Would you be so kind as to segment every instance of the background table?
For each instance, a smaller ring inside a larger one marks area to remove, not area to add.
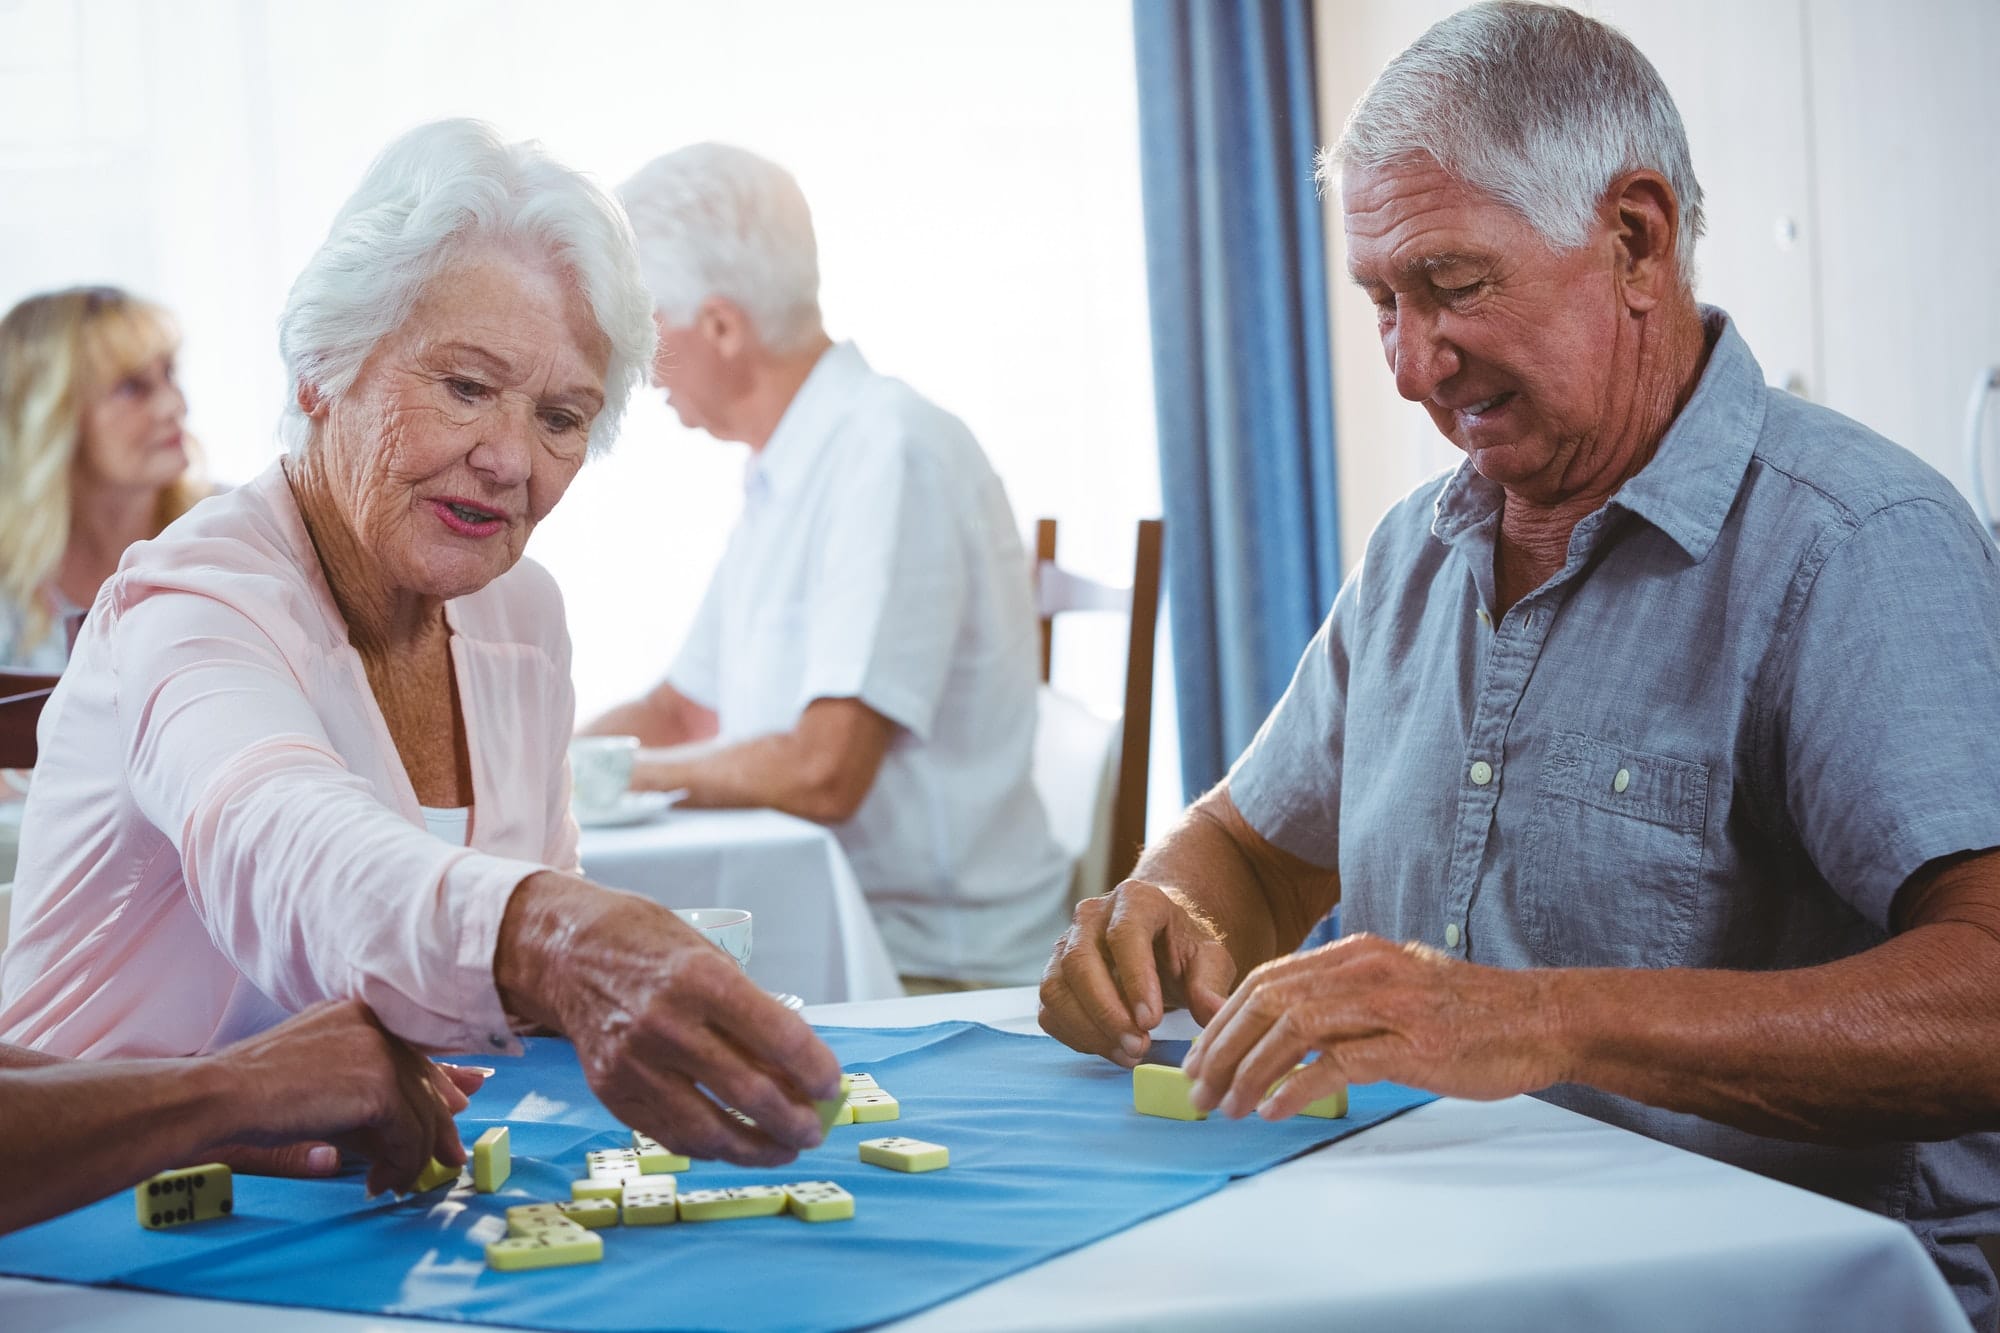
[[[1526,1097],[1491,1104],[1444,1100],[890,1327],[900,1333],[1017,1329],[1069,1330],[1364,1329],[1371,1333],[1464,1329],[1498,1333],[1577,1329],[1834,1333],[1965,1333],[1964,1316],[1912,1234],[1887,1220],[1619,1130]],[[237,1305],[113,1290],[0,1280],[0,1325],[30,1329],[88,1328],[113,1333],[374,1333],[478,1327]],[[1031,1032],[1034,992],[1013,990],[820,1007],[807,1016],[825,1023],[890,1026],[966,1017]],[[1173,1015],[1164,1035],[1192,1035],[1183,1015]]]
[[[672,810],[650,822],[626,827],[585,828],[580,846],[584,873],[598,883],[636,892],[671,907],[735,907],[753,912],[753,943],[748,973],[766,988],[797,994],[810,1003],[889,998],[903,994],[896,971],[840,845],[825,827],[769,810],[693,811]]]

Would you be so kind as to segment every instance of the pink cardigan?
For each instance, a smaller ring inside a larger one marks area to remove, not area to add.
[[[205,501],[157,540],[134,546],[101,591],[39,730],[41,756],[24,817],[9,945],[0,965],[0,1037],[68,1056],[175,1056],[220,1048],[324,997],[361,997],[390,1029],[428,1050],[518,1051],[491,972],[501,917],[514,887],[540,868],[577,869],[577,827],[569,812],[566,746],[574,724],[569,645],[560,596],[550,576],[528,560],[446,610],[474,781],[471,848],[448,846],[423,829],[421,811],[282,473],[275,464],[251,484]]]

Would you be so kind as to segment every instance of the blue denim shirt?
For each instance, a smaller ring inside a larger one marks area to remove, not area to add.
[[[1855,422],[1766,386],[1755,358],[1722,312],[1708,310],[1709,364],[1650,464],[1573,530],[1563,569],[1496,620],[1493,566],[1502,492],[1467,464],[1418,488],[1383,519],[1279,704],[1229,776],[1232,798],[1255,829],[1280,847],[1341,874],[1343,926],[1501,966],[1795,969],[1855,954],[1887,939],[1892,897],[1930,859],[2000,845],[2000,557],[1965,503],[1935,470]],[[1546,1100],[1905,1221],[1917,1232],[1982,1329],[1995,1322],[1995,1281],[1971,1238],[2000,1230],[2000,1135],[1846,1149],[1782,1142],[1572,1084],[1545,1091]]]

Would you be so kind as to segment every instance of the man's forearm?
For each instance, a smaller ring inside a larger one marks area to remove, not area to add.
[[[226,1087],[220,1070],[208,1059],[106,1062],[58,1061],[41,1067],[0,1069],[0,1177],[10,1182],[0,1194],[0,1232],[12,1230],[86,1204],[166,1168],[198,1160],[200,1154],[231,1138],[246,1122],[241,1096]]]
[[[817,822],[832,823],[851,816],[854,808],[835,791],[829,772],[792,733],[777,733],[730,745],[697,758],[653,765],[646,785],[665,790],[681,788],[689,792],[684,804],[696,808],[770,808]]]
[[[1899,1138],[1943,1138],[2000,1125],[2000,1009],[1992,979],[2000,975],[2000,943],[1974,926],[1945,922],[1912,929],[1863,954],[1815,967],[1781,972],[1741,973],[1707,970],[1571,970],[1550,974],[1563,1077],[1666,1109],[1688,1112],[1770,1136],[1833,1143]]]
[[[1338,898],[1335,877],[1264,845],[1229,798],[1226,787],[1218,786],[1195,801],[1167,834],[1146,849],[1130,877],[1160,886],[1215,929],[1235,961],[1239,978],[1283,949],[1293,948]],[[1263,848],[1261,861],[1253,849]]]
[[[12,1069],[29,1069],[68,1062],[63,1057],[9,1043],[0,1042],[0,1071]]]
[[[641,745],[658,747],[680,744],[694,738],[684,733],[685,729],[677,715],[654,707],[647,700],[641,699],[616,706],[579,729],[579,735],[630,735],[638,737]]]

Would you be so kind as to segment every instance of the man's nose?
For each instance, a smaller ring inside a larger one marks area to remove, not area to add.
[[[1442,333],[1434,315],[1404,307],[1400,308],[1392,331],[1384,342],[1399,395],[1410,401],[1420,402],[1432,397],[1440,384],[1458,372],[1461,362],[1457,349]]]

